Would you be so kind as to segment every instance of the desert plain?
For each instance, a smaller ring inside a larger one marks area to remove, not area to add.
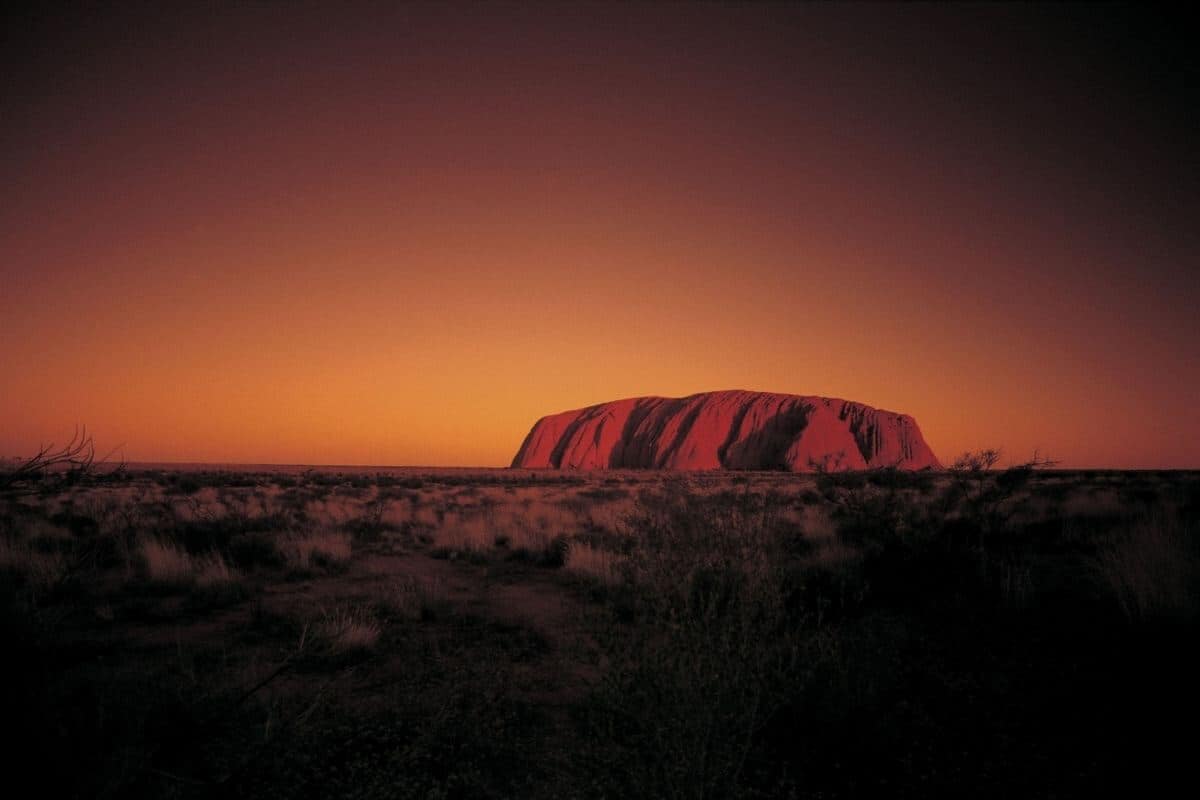
[[[874,470],[840,473],[299,468],[136,465],[79,476],[47,475],[0,494],[0,594],[7,681],[3,718],[20,735],[8,751],[11,772],[50,797],[770,797],[1089,796],[1168,781],[1186,763],[1192,740],[1170,732],[1195,723],[1200,571],[1200,473],[1065,471],[1030,466],[991,470],[967,458],[943,471]]]

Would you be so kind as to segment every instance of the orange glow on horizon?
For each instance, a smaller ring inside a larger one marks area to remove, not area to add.
[[[879,29],[863,33],[860,10],[806,9],[778,22],[787,9],[647,8],[581,6],[569,12],[474,6],[468,24],[452,11],[418,5],[380,19],[261,8],[225,11],[220,19],[181,20],[144,37],[126,26],[88,40],[78,63],[6,90],[0,168],[7,196],[0,212],[0,456],[20,455],[87,422],[101,451],[120,444],[129,461],[506,466],[538,416],[608,400],[734,388],[840,397],[914,415],[934,452],[946,463],[963,450],[995,446],[1017,461],[1037,450],[1069,467],[1200,468],[1200,292],[1189,204],[1168,202],[1193,187],[1153,183],[1171,170],[1151,158],[1118,158],[1148,141],[1139,120],[1113,114],[1116,92],[1099,86],[1064,106],[1060,84],[1020,85],[1014,63],[966,62],[961,84],[942,75],[959,50],[920,57],[928,17],[875,8]],[[958,38],[985,48],[996,25],[1015,25],[1011,8],[954,17]],[[1056,130],[1098,129],[1079,143]],[[864,37],[879,47],[858,59]]]

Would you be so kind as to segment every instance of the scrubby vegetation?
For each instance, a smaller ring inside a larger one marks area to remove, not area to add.
[[[502,470],[357,473],[123,470],[111,475],[26,471],[0,492],[0,627],[11,684],[1,712],[19,742],[10,753],[10,781],[33,780],[48,797],[772,797],[1087,796],[1127,790],[1143,795],[1187,771],[1190,739],[1174,732],[1196,720],[1200,567],[1200,475],[1189,473],[1067,473],[1037,463],[1000,471],[992,454],[980,452],[942,473],[557,474]]]

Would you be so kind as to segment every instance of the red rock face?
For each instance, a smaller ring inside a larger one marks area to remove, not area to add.
[[[908,470],[941,467],[912,417],[840,399],[743,391],[718,391],[677,398],[648,397],[620,400],[544,417],[534,425],[514,459],[512,467],[578,469],[645,468],[684,470],[746,469],[806,472],[818,469],[841,470],[892,467]]]

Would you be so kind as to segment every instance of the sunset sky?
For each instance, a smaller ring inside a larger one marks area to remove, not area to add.
[[[435,5],[261,3],[169,13],[147,4],[68,12],[41,7],[5,21],[0,109],[0,455],[22,455],[86,422],[101,450],[120,445],[129,461],[506,466],[538,416],[616,398],[736,388],[842,397],[913,415],[944,462],[966,449],[1000,447],[1016,461],[1038,449],[1068,467],[1200,467],[1200,191],[1195,56],[1179,22],[1118,8],[651,5]]]

